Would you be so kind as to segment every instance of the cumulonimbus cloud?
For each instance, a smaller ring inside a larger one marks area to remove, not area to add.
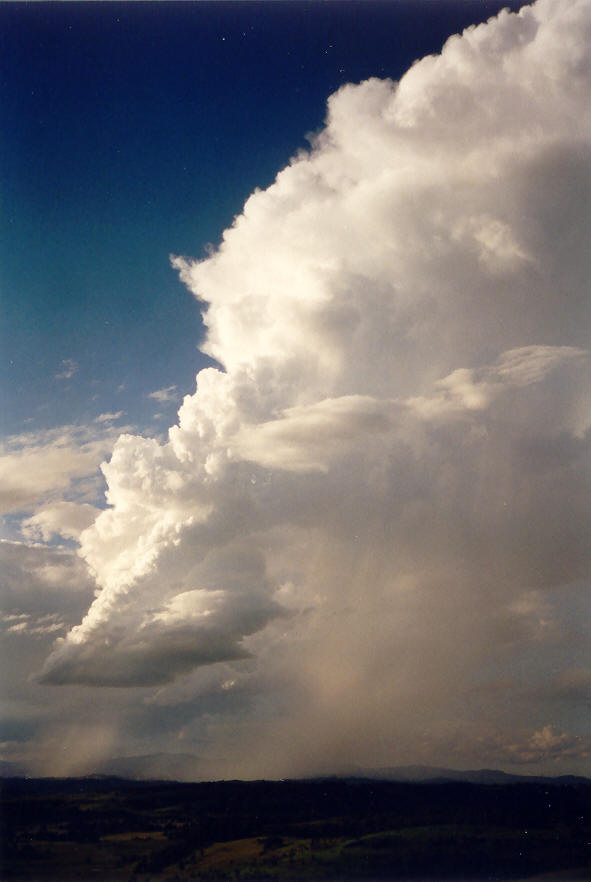
[[[356,706],[387,730],[413,690],[415,724],[474,685],[472,680],[509,647],[562,639],[560,627],[543,627],[539,607],[518,600],[589,576],[588,539],[591,511],[588,483],[591,394],[588,362],[591,193],[591,7],[583,0],[540,0],[449,39],[441,54],[420,60],[398,83],[375,79],[342,88],[328,100],[328,120],[309,151],[294,158],[267,190],[252,194],[215,253],[200,262],[174,258],[173,263],[204,308],[207,336],[203,349],[222,366],[199,372],[195,394],[186,396],[166,443],[130,435],[121,436],[104,471],[109,506],[80,537],[81,549],[101,591],[82,622],[56,644],[41,675],[42,682],[129,685],[163,684],[201,665],[255,656],[298,694],[318,743],[341,725],[343,753],[352,757],[361,734],[344,708]]]

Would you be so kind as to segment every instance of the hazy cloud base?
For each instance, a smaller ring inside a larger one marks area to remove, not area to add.
[[[591,379],[588,354],[591,263],[591,8],[585,0],[540,0],[449,40],[441,55],[424,58],[398,84],[375,79],[343,88],[329,99],[327,124],[307,153],[295,158],[267,191],[253,193],[217,251],[203,261],[172,261],[204,308],[208,334],[204,350],[223,367],[200,372],[195,394],[186,396],[166,442],[122,434],[104,471],[109,507],[80,536],[80,551],[101,590],[81,623],[57,641],[40,675],[42,683],[162,687],[147,700],[158,709],[192,705],[177,736],[186,743],[204,739],[203,755],[221,756],[218,774],[283,774],[396,762],[581,762],[589,753],[583,710],[590,699],[584,615],[589,580]],[[49,531],[54,521],[46,514],[30,526]]]

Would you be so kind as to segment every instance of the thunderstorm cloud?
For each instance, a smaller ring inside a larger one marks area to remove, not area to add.
[[[207,332],[203,349],[219,366],[201,370],[164,442],[124,433],[104,467],[108,508],[78,535],[81,554],[100,590],[81,622],[57,640],[39,676],[43,683],[160,687],[153,701],[160,707],[198,694],[273,697],[274,711],[254,710],[242,750],[263,773],[312,770],[327,762],[390,761],[394,744],[401,760],[481,750],[518,762],[585,753],[584,741],[566,731],[572,723],[567,699],[589,689],[584,632],[577,624],[589,584],[591,378],[589,361],[591,252],[591,5],[584,0],[542,0],[450,38],[440,54],[417,62],[399,82],[375,79],[342,88],[329,98],[326,126],[265,191],[253,192],[216,251],[203,260],[173,258],[174,265],[203,308]],[[32,525],[49,532],[58,515],[47,513]],[[161,401],[172,398],[173,387],[151,394]],[[545,689],[552,677],[563,689]]]

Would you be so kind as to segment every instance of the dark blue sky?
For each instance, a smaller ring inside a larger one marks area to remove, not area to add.
[[[447,37],[474,22],[485,20],[504,6],[519,7],[522,3],[482,1],[336,2],[5,3],[1,5],[2,219],[1,239],[3,432],[7,434],[30,428],[89,421],[102,412],[125,411],[124,419],[148,431],[154,412],[163,411],[162,426],[169,425],[182,394],[193,391],[195,372],[207,362],[195,349],[202,331],[198,306],[169,266],[169,253],[203,256],[208,241],[215,243],[255,187],[265,188],[324,119],[326,98],[342,84],[373,76],[399,78],[414,60],[440,48]],[[146,397],[152,390],[177,385],[178,399],[162,404]],[[54,378],[74,367],[72,378]]]

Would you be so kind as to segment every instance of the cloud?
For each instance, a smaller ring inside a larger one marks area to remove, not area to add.
[[[123,415],[124,411],[119,411],[115,412],[107,412],[101,414],[95,418],[94,422],[103,423],[110,423],[118,420]]]
[[[11,634],[25,634],[34,636],[52,634],[57,631],[62,631],[66,627],[57,614],[51,614],[34,619],[28,614],[20,613],[22,614],[8,614],[4,615],[0,614],[0,627],[4,626],[6,633]]]
[[[173,385],[168,387],[157,390],[148,394],[148,397],[156,400],[160,402],[178,401],[177,387]]]
[[[0,541],[0,558],[2,574],[0,581],[0,608],[3,624],[12,627],[23,622],[27,623],[21,630],[29,630],[31,622],[45,623],[64,619],[71,627],[92,598],[93,585],[84,565],[77,554],[67,549],[20,542]]]
[[[459,368],[434,384],[437,390],[436,396],[411,398],[407,404],[415,408],[424,418],[434,418],[453,415],[459,416],[469,411],[485,410],[496,399],[511,389],[517,389],[542,382],[548,374],[578,366],[590,356],[586,350],[565,346],[555,346],[539,345],[521,347],[502,353],[494,365],[483,367],[477,370]],[[589,427],[589,415],[585,410],[579,431],[583,436]],[[577,432],[576,427],[571,427],[571,431]]]
[[[464,731],[464,756],[479,756],[504,727],[510,756],[523,762],[584,760],[565,734],[578,724],[568,701],[551,727],[540,697],[527,727],[516,687],[503,696],[478,686],[517,665],[533,688],[561,667],[571,669],[568,615],[553,598],[569,583],[589,587],[591,416],[588,285],[591,269],[587,232],[591,218],[591,9],[579,0],[540,0],[449,40],[441,54],[420,60],[399,83],[374,79],[344,87],[329,99],[327,122],[308,152],[295,157],[267,190],[254,192],[215,252],[202,261],[172,260],[182,278],[205,308],[206,352],[222,366],[199,372],[195,393],[185,397],[165,443],[124,433],[103,468],[109,506],[80,536],[80,551],[100,590],[81,623],[57,641],[40,675],[43,683],[158,687],[159,706],[217,692],[227,715],[211,716],[207,726],[235,759],[221,774],[292,774],[363,762],[444,760],[458,731]],[[151,394],[160,401],[173,387]],[[472,719],[478,691],[478,724]]]
[[[109,608],[102,607],[102,601],[113,602],[113,596],[100,595],[80,627],[56,644],[54,655],[42,676],[42,681],[50,683],[75,682],[96,685],[127,686],[157,685],[171,681],[174,677],[195,667],[223,660],[247,658],[250,654],[241,643],[244,636],[257,631],[281,611],[270,598],[261,555],[244,547],[225,549],[222,560],[214,560],[215,555],[192,571],[183,585],[203,584],[208,587],[179,591],[181,573],[177,573],[173,591],[163,591],[158,572],[171,574],[171,565],[155,569],[143,580],[141,594],[128,586],[125,601],[120,595],[118,605],[120,616],[117,628],[113,631]],[[73,654],[71,642],[78,632],[82,638]],[[110,658],[104,658],[104,648],[111,646]],[[179,562],[189,563],[189,556],[185,553]],[[89,630],[94,634],[91,642],[85,639]]]
[[[55,375],[55,379],[58,380],[70,379],[77,373],[79,369],[79,365],[75,361],[71,359],[64,359],[61,363],[62,371]]]
[[[506,749],[508,761],[524,764],[538,762],[542,760],[550,760],[554,762],[566,758],[587,758],[591,753],[591,745],[589,739],[584,739],[565,732],[556,731],[551,725],[547,725],[532,734],[530,738],[521,743],[507,745]]]
[[[109,454],[117,435],[108,425],[105,430],[84,426],[61,426],[51,430],[27,433],[6,437],[0,447],[0,511],[5,512],[30,510],[44,500],[67,491],[76,481],[98,473],[99,464]]]
[[[309,405],[299,406],[286,409],[280,418],[252,426],[242,427],[234,438],[230,454],[266,467],[299,472],[328,472],[330,459],[334,459],[338,449],[359,441],[376,432],[385,432],[389,426],[388,403],[377,401],[367,396],[342,396],[335,399],[328,399]]]
[[[87,503],[78,503],[70,501],[62,500],[42,506],[30,517],[21,521],[21,532],[26,538],[39,541],[50,542],[56,537],[78,540],[81,533],[93,523],[99,513],[99,509]]]

